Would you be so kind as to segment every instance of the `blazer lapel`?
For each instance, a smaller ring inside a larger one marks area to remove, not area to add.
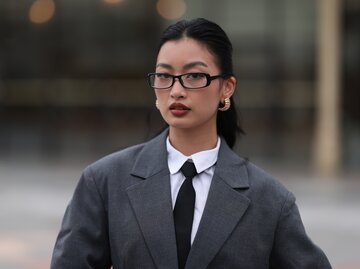
[[[135,163],[131,175],[145,180],[128,188],[127,193],[146,243],[153,258],[157,268],[177,268],[177,254],[171,197],[170,174],[167,164],[166,137],[169,131],[165,131],[159,136],[145,144]],[[206,268],[239,222],[251,201],[239,192],[238,189],[245,189],[249,187],[247,173],[245,165],[246,161],[240,158],[227,146],[226,142],[222,140],[217,163],[202,218],[186,264],[186,269],[197,269]]]
[[[206,268],[215,256],[238,223],[248,207],[250,200],[235,189],[245,189],[249,187],[248,182],[247,171],[245,165],[246,161],[242,159],[230,150],[224,140],[222,142],[217,163],[202,218],[186,264],[186,269],[199,269]]]
[[[167,164],[167,154],[165,141],[168,132],[165,132],[145,145],[136,162],[133,169],[132,175],[145,179],[137,184],[132,186],[127,189],[127,194],[137,219],[147,245],[157,267],[158,268],[177,268],[177,256],[171,197],[170,176]]]

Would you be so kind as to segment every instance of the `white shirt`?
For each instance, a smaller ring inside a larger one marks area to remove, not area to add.
[[[215,168],[214,164],[216,163],[221,140],[218,137],[217,146],[213,149],[199,152],[189,156],[185,156],[171,145],[169,138],[167,138],[168,165],[170,172],[170,179],[172,203],[173,208],[174,208],[177,196],[180,188],[185,179],[179,168],[188,160],[192,160],[198,174],[193,179],[193,186],[196,192],[194,215],[191,237],[191,244],[192,244],[199,226],[200,221],[203,213],[207,198],[211,183]]]

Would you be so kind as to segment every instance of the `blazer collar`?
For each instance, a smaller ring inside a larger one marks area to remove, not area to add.
[[[157,268],[177,268],[176,243],[171,201],[170,174],[167,163],[166,138],[168,134],[167,130],[145,144],[133,166],[131,175],[145,179],[129,187],[126,191],[144,237]],[[245,189],[249,187],[248,177],[246,167],[246,161],[235,154],[227,145],[222,137],[222,141],[219,151],[218,159],[208,197],[199,228],[189,255],[186,267],[188,269],[206,268],[239,222],[250,204],[250,200],[236,189]]]
[[[145,144],[137,159],[134,164],[131,174],[145,179],[164,170],[168,170],[167,161],[166,139],[168,135],[168,129],[162,132],[162,133]],[[221,138],[221,144],[215,171],[215,175],[219,176],[223,180],[230,186],[233,188],[245,188],[249,187],[248,177],[246,167],[246,160],[240,157],[231,150],[222,136]]]
[[[214,174],[205,207],[199,227],[189,254],[185,269],[190,269],[207,268],[228,238],[230,237],[233,231],[238,224],[245,213],[251,201],[244,194],[243,189],[249,188],[249,183],[246,165],[247,161],[241,158],[230,149],[223,138],[219,152],[218,161],[215,168]]]
[[[166,138],[168,133],[167,130],[158,136],[146,143],[145,143],[134,164],[131,174],[139,178],[144,179],[133,185],[127,188],[126,192],[137,219],[145,241],[151,255],[156,265],[156,268],[177,268],[176,240],[175,235],[171,198],[170,175],[167,163]]]
[[[224,181],[231,187],[235,189],[238,188],[248,188],[249,186],[248,176],[247,172],[246,165],[247,160],[240,157],[234,152],[230,149],[223,137],[221,137],[221,144],[220,148],[217,162],[214,174],[220,178]]]
[[[131,174],[145,179],[153,175],[158,173],[163,170],[168,170],[167,160],[166,139],[168,135],[168,129],[162,132],[162,133],[146,143],[144,145],[134,164]]]

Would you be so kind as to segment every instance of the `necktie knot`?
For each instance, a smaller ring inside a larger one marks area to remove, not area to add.
[[[194,163],[189,161],[186,161],[180,169],[183,174],[186,178],[192,178],[198,174],[195,167]]]

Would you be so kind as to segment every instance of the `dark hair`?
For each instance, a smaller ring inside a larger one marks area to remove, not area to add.
[[[163,32],[158,49],[159,52],[163,44],[172,40],[178,40],[184,37],[189,37],[205,45],[208,49],[215,57],[218,66],[222,74],[226,74],[233,77],[232,49],[232,45],[228,37],[222,28],[215,23],[202,18],[190,20],[191,21],[183,20],[171,25]],[[240,134],[244,134],[232,96],[230,99],[232,104],[229,110],[217,113],[217,131],[219,135],[223,136],[228,145],[233,148],[236,142],[237,136]]]

